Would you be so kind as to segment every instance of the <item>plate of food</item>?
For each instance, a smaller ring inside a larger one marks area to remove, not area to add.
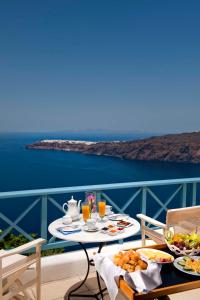
[[[107,224],[109,225],[103,227],[102,229],[101,227],[101,232],[104,233],[108,233],[108,231],[116,227],[114,226],[116,225],[111,224]]]
[[[142,248],[135,251],[138,253],[139,253],[144,260],[147,260],[158,263],[159,264],[165,264],[172,263],[174,261],[174,257],[166,252],[155,249]]]
[[[125,251],[121,251],[116,254],[113,258],[113,262],[115,265],[120,267],[128,272],[132,272],[140,270],[146,270],[148,266],[147,262],[143,261],[139,253],[131,249],[132,250]]]
[[[190,275],[200,276],[200,257],[196,256],[183,256],[185,257],[180,257],[176,258],[174,262],[174,266],[179,270]]]
[[[108,234],[112,236],[114,236],[118,234],[120,234],[124,232],[124,228],[119,227],[115,227],[113,228],[108,230]]]
[[[129,227],[133,225],[132,223],[127,221],[128,220],[120,220],[117,222],[117,226],[120,227],[125,228]]]
[[[124,228],[118,227],[113,225],[109,225],[107,226],[106,226],[101,229],[101,233],[102,233],[115,236],[116,235],[124,232]]]

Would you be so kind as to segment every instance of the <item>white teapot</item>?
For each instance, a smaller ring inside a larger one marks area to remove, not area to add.
[[[73,221],[79,220],[80,216],[80,206],[81,200],[78,201],[72,198],[74,197],[72,196],[71,200],[70,200],[66,203],[63,204],[63,209],[64,213],[72,218],[72,222]],[[66,205],[68,209],[67,210],[65,209]]]

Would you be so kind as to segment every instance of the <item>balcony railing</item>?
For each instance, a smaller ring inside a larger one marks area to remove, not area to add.
[[[200,178],[189,178],[183,179],[161,180],[124,183],[107,184],[83,186],[43,189],[22,191],[0,192],[0,228],[4,230],[0,237],[0,241],[13,230],[21,234],[29,240],[33,239],[30,234],[34,229],[34,225],[39,226],[40,236],[48,240],[48,242],[43,249],[51,249],[70,246],[75,244],[70,242],[58,241],[48,235],[48,224],[57,218],[63,215],[62,205],[67,198],[66,194],[74,194],[82,199],[85,197],[84,192],[96,192],[97,200],[103,198],[112,206],[115,212],[127,213],[134,217],[137,212],[141,212],[159,220],[163,219],[168,208],[192,206],[199,204],[197,196],[200,192],[199,188]]]

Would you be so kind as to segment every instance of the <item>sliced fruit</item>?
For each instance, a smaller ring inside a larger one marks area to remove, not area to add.
[[[176,263],[180,264],[178,265],[185,266],[185,263],[187,263],[183,260],[181,260]]]
[[[194,270],[188,267],[184,267],[182,268],[186,271],[192,271]]]

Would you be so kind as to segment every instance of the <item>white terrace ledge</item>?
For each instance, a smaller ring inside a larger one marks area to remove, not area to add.
[[[83,250],[79,250],[75,251],[72,251],[56,255],[45,257],[42,258],[42,283],[58,280],[70,278],[76,276],[85,275],[87,267],[87,262],[85,254]],[[111,252],[115,253],[120,249],[128,249],[132,248],[141,247],[141,240],[135,240],[137,241],[125,242],[123,244],[115,243],[117,244],[108,245],[103,247],[102,252]],[[90,258],[92,258],[94,253],[97,252],[98,248],[93,248],[87,249]],[[151,240],[147,241],[147,245],[156,244]],[[94,271],[94,267],[91,267],[90,272]]]

